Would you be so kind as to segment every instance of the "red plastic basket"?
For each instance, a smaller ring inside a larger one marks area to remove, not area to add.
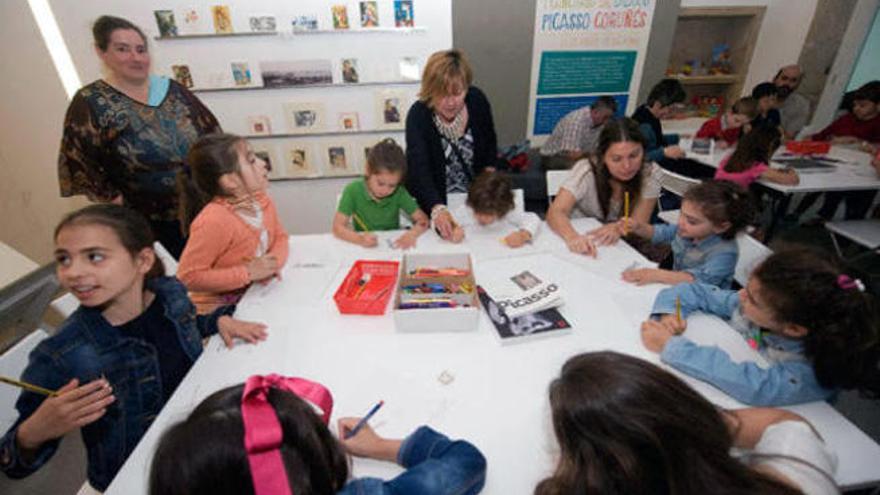
[[[384,313],[389,299],[393,294],[399,271],[399,262],[393,261],[357,260],[351,268],[342,283],[333,296],[340,313],[347,314],[380,315]],[[364,283],[359,283],[368,273],[370,279]]]
[[[786,143],[786,148],[789,152],[797,154],[824,154],[828,153],[831,147],[831,143],[826,141],[790,141]]]

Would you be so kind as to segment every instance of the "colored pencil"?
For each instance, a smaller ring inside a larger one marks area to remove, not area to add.
[[[628,191],[624,191],[624,235],[628,235],[628,231],[629,227],[628,225],[629,217],[629,206],[630,202],[629,193]]]
[[[380,408],[384,404],[384,400],[380,400],[355,426],[355,427],[344,436],[344,439],[348,439],[354,436],[366,425],[368,421]]]
[[[57,392],[35,385],[3,376],[0,376],[0,382],[19,387],[26,390],[37,393],[53,397],[58,396]]]
[[[363,231],[368,233],[372,231],[367,226],[363,220],[355,213],[353,213],[352,216],[353,220],[358,224]]]

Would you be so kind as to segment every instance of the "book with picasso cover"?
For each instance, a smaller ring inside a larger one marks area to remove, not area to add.
[[[537,277],[531,270],[525,270],[501,281],[486,285],[488,292],[507,315],[514,318],[541,310],[563,305],[562,291],[557,283]]]
[[[495,328],[497,337],[502,344],[526,341],[556,335],[566,335],[571,333],[571,326],[559,312],[556,308],[545,309],[515,317],[508,316],[499,304],[481,287],[477,286],[478,297],[486,310],[490,320]]]

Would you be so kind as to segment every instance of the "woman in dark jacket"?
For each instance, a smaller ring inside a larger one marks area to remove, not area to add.
[[[406,186],[424,211],[430,212],[436,229],[444,239],[452,240],[455,221],[446,207],[447,193],[455,192],[466,193],[473,179],[485,169],[494,169],[497,158],[497,142],[490,104],[482,91],[471,85],[473,78],[472,70],[463,54],[457,50],[448,50],[435,53],[429,57],[422,77],[420,98],[409,110],[406,121],[406,150],[408,167]]]

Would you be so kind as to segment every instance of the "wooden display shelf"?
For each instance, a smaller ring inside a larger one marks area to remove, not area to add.
[[[344,135],[357,135],[374,134],[397,133],[401,133],[405,132],[405,128],[397,129],[369,129],[344,131],[340,130],[334,131],[327,131],[308,133],[284,133],[247,135],[241,136],[249,140],[297,138],[301,138]]]
[[[154,39],[158,41],[169,41],[189,39],[216,38],[241,37],[257,37],[278,36],[280,32],[276,31],[270,32],[245,32],[223,33],[208,33],[186,34],[174,36],[155,36]]]
[[[706,75],[694,76],[678,75],[672,76],[677,79],[684,85],[717,85],[732,84],[740,82],[743,78],[739,75],[735,74],[723,74],[721,75]]]
[[[386,86],[397,85],[416,85],[422,82],[419,80],[398,80],[394,81],[374,81],[354,83],[335,83],[313,84],[307,84],[301,85],[272,87],[254,85],[248,86],[235,86],[207,88],[190,88],[190,92],[197,93],[257,90],[283,90],[313,88],[342,87]]]

